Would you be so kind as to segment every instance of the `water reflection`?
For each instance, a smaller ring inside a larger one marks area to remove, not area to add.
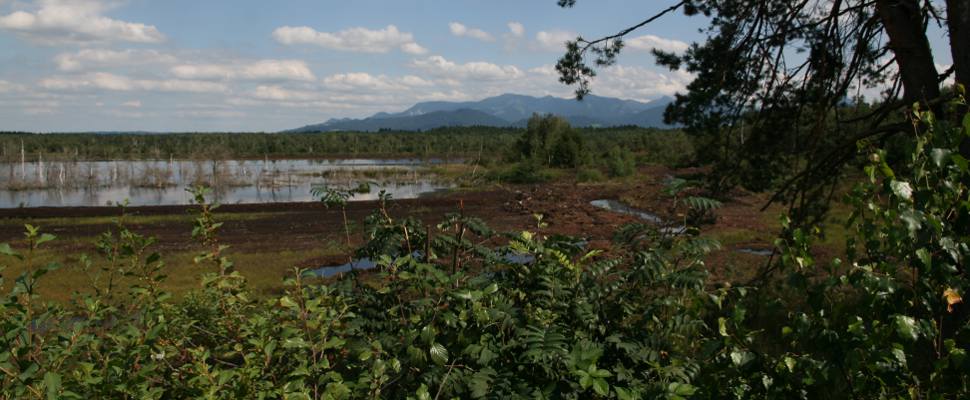
[[[0,208],[26,207],[95,206],[110,205],[128,198],[130,205],[174,205],[191,203],[191,197],[184,189],[189,186],[201,184],[212,187],[214,199],[224,204],[313,201],[309,188],[319,185],[354,187],[363,182],[371,183],[372,192],[356,194],[350,201],[375,200],[382,189],[396,198],[411,198],[451,187],[451,183],[442,181],[428,172],[426,166],[441,160],[410,160],[349,159],[345,160],[254,160],[144,161],[42,162],[0,164]]]
[[[608,199],[592,200],[590,204],[596,207],[623,214],[632,215],[656,225],[663,226],[660,230],[662,233],[675,235],[684,233],[686,230],[686,226],[672,224],[666,221],[657,215],[652,213],[634,208],[616,200]]]
[[[770,249],[745,248],[739,248],[741,249],[737,249],[738,252],[748,254],[765,257],[770,256],[775,252]]]

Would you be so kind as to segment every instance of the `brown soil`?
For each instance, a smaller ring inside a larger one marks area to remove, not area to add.
[[[417,199],[395,200],[388,203],[388,211],[393,217],[413,216],[429,224],[435,224],[464,204],[464,214],[480,218],[498,232],[529,230],[547,234],[562,234],[587,238],[593,248],[607,249],[614,231],[624,223],[637,221],[636,217],[616,213],[591,206],[590,201],[596,199],[620,199],[636,207],[674,219],[668,207],[671,201],[661,195],[661,180],[669,172],[662,168],[645,168],[635,182],[623,184],[589,185],[566,183],[503,187],[482,191],[461,191]],[[344,243],[344,227],[339,209],[328,209],[321,203],[225,204],[217,210],[217,216],[235,214],[241,218],[226,218],[220,233],[220,241],[239,253],[271,253],[283,251],[303,251],[320,247],[329,242]],[[116,216],[120,212],[114,207],[0,209],[0,243],[16,244],[22,237],[22,219],[60,218],[44,222],[43,231],[59,236],[54,245],[65,251],[91,251],[91,238],[112,228],[110,223],[72,224],[70,217]],[[187,206],[128,207],[128,215],[186,215],[186,218],[169,219],[140,225],[128,225],[132,231],[158,239],[157,250],[163,253],[199,249],[191,237],[192,227],[188,216],[193,207]],[[760,221],[765,219],[758,209],[761,204],[755,195],[728,202],[719,213],[718,223],[703,230],[709,233],[724,229],[766,229]],[[347,217],[357,233],[362,220],[378,208],[377,201],[347,203]],[[712,256],[728,264],[760,262],[761,257],[737,254],[729,248]],[[322,259],[310,257],[299,263],[302,268],[346,262],[346,257],[333,256]],[[543,215],[544,228],[537,228],[535,214]],[[763,243],[743,243],[744,246],[765,247]],[[361,239],[358,234],[353,240],[358,243]]]

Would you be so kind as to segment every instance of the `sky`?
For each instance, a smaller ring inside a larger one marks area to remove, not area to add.
[[[590,38],[611,34],[667,7],[664,1],[579,0],[574,8],[560,9],[554,0],[399,0],[395,1],[247,0],[0,0],[0,126],[0,130],[50,131],[277,131],[337,118],[368,116],[380,111],[398,112],[424,100],[467,101],[508,93],[570,97],[573,89],[558,82],[554,64],[564,51],[563,42],[579,35]],[[628,36],[623,54],[615,66],[601,70],[592,87],[596,95],[647,101],[683,91],[691,75],[654,66],[651,48],[682,52],[690,43],[703,40],[703,20],[671,14]]]

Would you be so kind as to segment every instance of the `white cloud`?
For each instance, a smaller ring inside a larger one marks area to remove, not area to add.
[[[469,37],[483,41],[490,42],[495,40],[492,35],[480,29],[474,28],[470,28],[458,22],[451,22],[449,25],[450,32],[455,36],[462,37]]]
[[[514,37],[520,38],[524,36],[525,32],[525,29],[522,23],[517,22],[513,21],[507,24],[511,35]]]
[[[623,40],[626,48],[637,50],[649,51],[656,49],[667,52],[681,53],[687,50],[689,46],[687,43],[678,40],[662,38],[654,35],[645,35]]]
[[[45,78],[38,83],[40,87],[51,90],[79,90],[96,89],[114,91],[149,91],[172,92],[208,93],[224,92],[228,89],[224,84],[213,82],[172,79],[165,80],[133,79],[123,76],[107,73],[92,73],[79,76]]]
[[[658,71],[644,67],[615,65],[600,70],[592,85],[594,93],[604,96],[624,98],[645,101],[655,99],[661,96],[671,96],[676,93],[682,93],[686,91],[686,86],[694,79],[693,75],[684,71]]]
[[[536,34],[536,40],[542,50],[551,51],[556,51],[561,52],[565,51],[565,42],[574,40],[577,38],[578,34],[572,32],[559,30],[553,30],[551,31],[541,31]]]
[[[100,49],[83,49],[73,53],[61,53],[54,58],[59,69],[63,71],[74,71],[99,67],[162,64],[169,64],[177,62],[177,58],[173,55],[154,50],[140,50],[132,49],[122,50]]]
[[[417,44],[418,43],[410,42],[412,43],[407,43],[401,46],[401,50],[406,53],[414,55],[420,55],[425,54],[429,51],[427,49]]]
[[[326,77],[323,82],[326,87],[337,90],[348,90],[367,89],[379,91],[391,91],[408,89],[407,87],[391,80],[391,79],[384,75],[375,76],[365,73],[347,73],[345,74],[337,74]]]
[[[178,65],[171,68],[171,73],[178,78],[187,79],[216,79],[231,80],[235,79],[265,81],[280,80],[313,81],[317,79],[304,61],[298,60],[260,60],[247,64],[240,63],[228,64],[192,64]]]
[[[121,104],[122,106],[132,108],[139,108],[143,107],[141,101],[137,100],[132,100],[134,101],[128,101]]]
[[[414,100],[417,101],[462,101],[471,100],[471,96],[461,91],[456,90],[452,90],[447,92],[437,91],[430,92],[417,95]]]
[[[544,65],[543,66],[535,67],[528,70],[528,72],[539,75],[547,77],[553,77],[558,76],[558,73],[553,65]]]
[[[11,31],[23,37],[36,42],[46,44],[77,43],[111,41],[120,41],[140,43],[158,43],[164,41],[165,37],[155,26],[117,20],[102,15],[111,5],[97,0],[39,0],[36,7],[28,11],[19,10],[7,15],[0,15],[0,29]]]
[[[465,80],[506,80],[518,78],[523,76],[523,72],[515,66],[509,65],[502,66],[486,62],[472,62],[461,64],[450,61],[441,56],[432,56],[427,58],[414,60],[412,63],[413,66],[439,76],[446,78]]]
[[[322,95],[318,92],[287,89],[277,85],[260,85],[250,94],[253,98],[261,100],[288,101],[304,101],[320,99]]]
[[[351,91],[368,90],[382,92],[405,91],[420,87],[429,87],[434,85],[433,82],[417,76],[409,75],[399,78],[394,78],[383,75],[373,75],[366,73],[355,72],[331,75],[323,79],[324,86],[329,89],[341,91]]]
[[[412,75],[408,75],[403,77],[401,81],[406,85],[414,87],[425,87],[434,85],[434,83],[430,81],[417,76]]]
[[[276,29],[272,34],[273,38],[280,43],[285,45],[308,44],[336,50],[370,53],[386,53],[396,48],[411,54],[420,54],[427,51],[415,42],[412,33],[399,31],[395,25],[389,25],[383,29],[373,30],[361,27],[357,27],[335,32],[319,32],[312,28],[304,26],[297,27],[285,26]]]

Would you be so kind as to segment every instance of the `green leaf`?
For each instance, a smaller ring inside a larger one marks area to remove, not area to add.
[[[425,384],[421,384],[421,385],[418,389],[415,394],[418,400],[430,400],[431,398],[430,394],[429,393],[428,388]]]
[[[43,381],[46,392],[46,396],[48,400],[55,400],[59,398],[59,394],[61,387],[61,378],[59,374],[53,372],[48,371],[44,375]]]
[[[286,308],[297,308],[298,304],[289,297],[285,296],[279,299],[279,301],[282,306]]]
[[[687,198],[683,200],[688,206],[690,208],[695,210],[704,211],[713,210],[721,207],[722,203],[716,200],[704,197],[692,196]]]
[[[436,342],[431,344],[429,351],[430,356],[434,362],[440,365],[443,365],[447,363],[449,358],[449,354],[446,348],[437,342]]]
[[[932,268],[932,256],[929,251],[925,248],[921,248],[915,251],[918,258],[921,262],[925,268]]]
[[[691,396],[696,392],[697,388],[689,384],[681,383],[677,382],[669,383],[667,390],[668,398],[673,399],[683,399],[687,397]]]
[[[612,373],[607,370],[602,369],[598,369],[595,364],[591,364],[589,368],[589,375],[596,378],[604,378],[612,376]]]
[[[473,375],[471,380],[468,384],[472,398],[485,398],[489,393],[490,384],[494,377],[496,372],[491,368],[486,367]]]
[[[950,159],[957,165],[961,172],[966,173],[970,167],[967,160],[959,154],[953,154]]]
[[[912,196],[912,188],[908,182],[903,181],[893,180],[890,184],[892,190],[894,194],[901,198],[905,200],[911,200]]]
[[[964,134],[968,136],[970,136],[970,113],[966,113],[968,114],[965,114],[963,120],[963,124]]]
[[[786,356],[783,360],[785,365],[789,372],[793,372],[795,368],[796,364],[796,360],[792,357]]]
[[[599,378],[594,378],[592,387],[594,391],[601,396],[607,396],[609,393],[609,385],[605,379]]]
[[[950,157],[951,151],[945,149],[935,148],[931,150],[930,155],[932,162],[938,167],[943,165],[945,161]]]
[[[755,358],[751,353],[744,351],[732,351],[730,355],[732,361],[736,366],[740,367],[745,365],[749,362]]]
[[[922,228],[922,221],[923,217],[919,212],[911,210],[907,210],[899,214],[899,219],[902,220],[905,225],[910,233],[911,236],[915,236],[916,232]]]
[[[896,178],[895,177],[894,171],[891,169],[887,163],[883,161],[883,162],[880,163],[880,170],[885,177],[892,179]]]
[[[907,365],[907,358],[905,353],[902,348],[897,348],[892,349],[892,353],[894,357],[900,364],[904,366]]]
[[[721,336],[728,336],[727,327],[727,322],[726,318],[722,317],[721,317],[719,318],[718,319],[718,323],[719,327],[718,330]]]
[[[3,255],[15,257],[19,259],[20,257],[19,253],[18,253],[12,249],[10,245],[7,243],[0,243],[0,255]]]
[[[896,330],[900,337],[912,341],[917,341],[919,334],[915,319],[913,317],[901,315],[896,315],[895,320]]]
[[[616,394],[619,400],[634,400],[638,398],[635,394],[628,389],[623,388],[619,387],[615,387]]]
[[[497,283],[492,283],[492,284],[488,286],[483,290],[484,294],[489,295],[494,293],[498,291],[499,287],[498,287]]]

